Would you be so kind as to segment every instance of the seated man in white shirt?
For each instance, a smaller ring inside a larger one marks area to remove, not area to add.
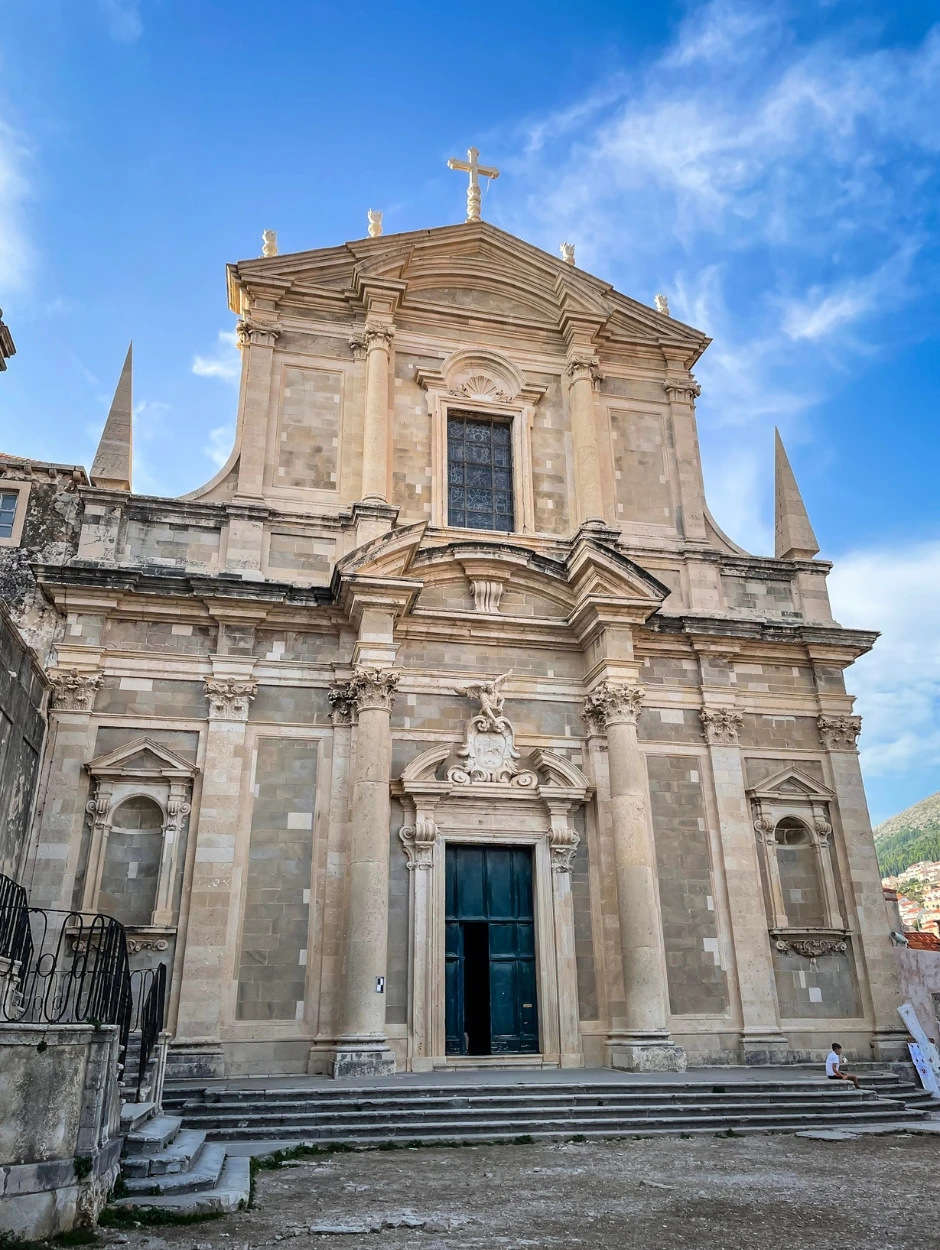
[[[858,1077],[841,1069],[842,1055],[842,1048],[839,1043],[833,1042],[831,1050],[826,1060],[826,1074],[829,1080],[850,1080],[856,1089],[860,1088]]]

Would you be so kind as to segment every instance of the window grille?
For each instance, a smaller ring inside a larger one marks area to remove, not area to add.
[[[451,411],[448,416],[448,524],[453,526],[511,532],[514,526],[513,508],[511,427],[509,422],[484,418],[474,414]]]

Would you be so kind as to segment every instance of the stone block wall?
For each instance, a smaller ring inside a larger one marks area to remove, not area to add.
[[[131,519],[127,523],[122,560],[132,563],[201,568],[208,570],[217,570],[219,566],[221,538],[221,528],[150,518],[141,520]]]
[[[52,1237],[82,1225],[94,1225],[118,1174],[120,1150],[120,1100],[117,1076],[118,1042],[116,1026],[42,1025],[3,1025],[0,1032],[0,1231],[28,1241]]]
[[[614,462],[616,505],[618,520],[673,526],[674,521],[664,442],[665,436],[662,416],[658,413],[634,411],[611,406],[609,413]]]
[[[290,738],[262,738],[258,739],[248,857],[245,875],[245,899],[238,962],[237,1019],[247,1021],[276,1020],[299,1020],[304,1018],[309,915],[313,852],[313,828],[316,800],[317,742]]]
[[[336,491],[338,486],[339,444],[344,378],[344,373],[304,367],[286,366],[283,371],[283,385],[274,486]]]
[[[797,1019],[854,1018],[862,1014],[851,952],[831,954],[812,960],[793,952],[783,952],[774,949],[774,972],[780,1015],[783,1020]]]
[[[721,1015],[728,1011],[727,983],[716,916],[715,892],[702,791],[701,764],[694,756],[647,755],[647,765],[659,881],[670,1006],[673,1015]]]
[[[531,432],[532,475],[535,515],[535,528],[540,533],[559,535],[568,533],[571,525],[569,501],[573,493],[573,486],[570,478],[573,450],[569,418],[562,394],[562,379],[557,375],[534,375],[533,380],[547,389],[538,406]]]
[[[28,825],[38,774],[39,760],[46,728],[44,704],[47,683],[34,656],[28,651],[5,609],[0,604],[0,872],[18,879],[26,848]]]

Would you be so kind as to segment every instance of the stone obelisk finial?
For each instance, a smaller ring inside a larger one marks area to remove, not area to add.
[[[819,551],[819,546],[811,524],[778,430],[775,430],[775,556],[779,559],[812,559]]]
[[[132,342],[128,348],[126,357],[92,466],[90,478],[93,485],[107,489],[131,491],[132,472]]]

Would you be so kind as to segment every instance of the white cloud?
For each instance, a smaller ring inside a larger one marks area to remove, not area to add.
[[[217,469],[221,469],[225,463],[233,447],[235,431],[233,426],[227,425],[214,428],[209,432],[209,444],[202,449]]]
[[[851,552],[837,560],[828,581],[835,615],[844,626],[881,630],[881,636],[870,654],[859,660],[852,670],[851,686],[858,694],[857,710],[866,718],[861,744],[863,764],[868,775],[875,777],[940,767],[940,633],[935,625],[940,616],[940,539],[900,547]]]
[[[218,344],[214,355],[207,356],[195,355],[192,366],[192,373],[202,377],[217,378],[230,383],[237,384],[240,378],[241,368],[241,361],[235,332],[220,331],[218,335]]]
[[[105,19],[111,36],[122,42],[134,42],[143,34],[143,25],[140,13],[139,0],[98,0],[99,9]]]
[[[33,256],[24,225],[24,207],[30,193],[30,188],[25,172],[28,153],[23,140],[12,128],[0,122],[0,290],[10,291],[24,286],[32,265]]]

